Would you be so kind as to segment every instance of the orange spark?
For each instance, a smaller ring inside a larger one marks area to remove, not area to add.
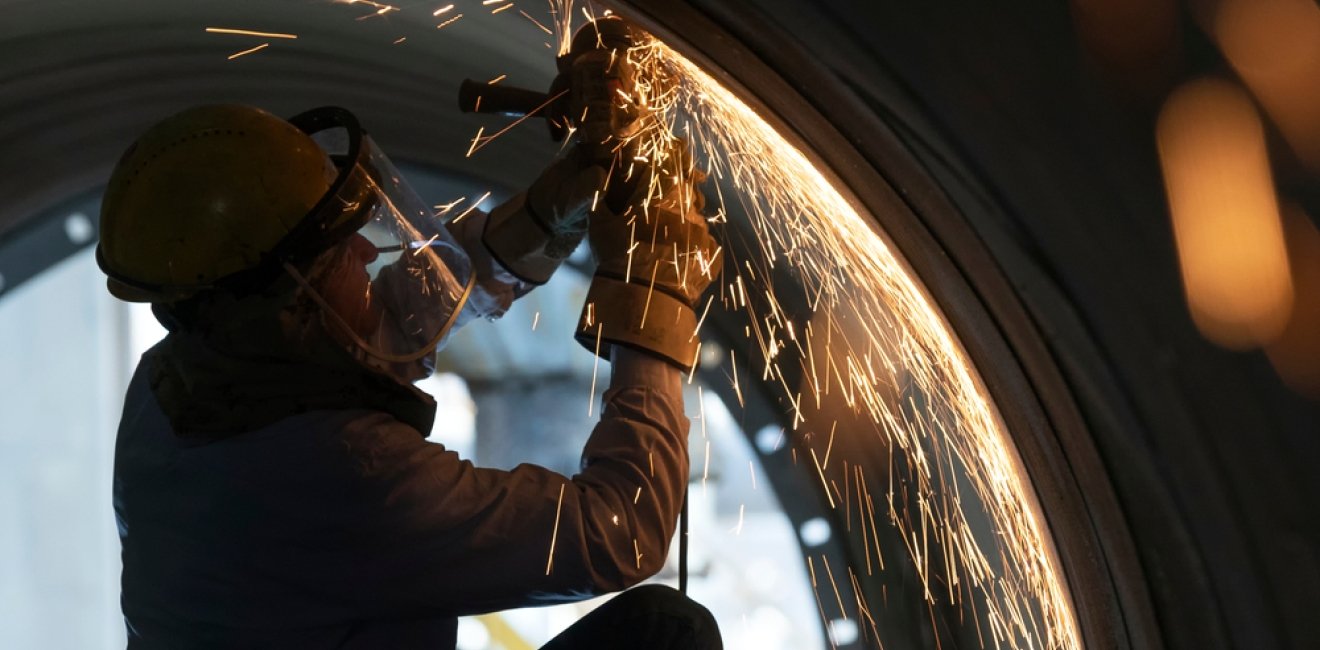
[[[208,27],[204,30],[209,33],[215,33],[254,36],[268,38],[291,39],[298,39],[296,34],[253,31],[249,30],[225,28]]]
[[[259,51],[268,47],[270,43],[263,43],[258,46],[234,53],[227,57],[228,60],[232,60]]]
[[[563,497],[566,484],[561,484],[557,503],[555,519],[548,556],[546,570],[546,576],[550,575],[552,568],[554,551],[557,539],[557,533],[559,525],[562,506]]]

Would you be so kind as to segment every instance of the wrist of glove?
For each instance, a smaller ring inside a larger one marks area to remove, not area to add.
[[[665,292],[653,291],[641,284],[622,281],[613,277],[597,275],[592,280],[575,337],[581,345],[608,360],[615,345],[647,352],[687,372],[695,365],[700,342],[696,334],[697,315],[690,305]]]
[[[548,281],[558,267],[577,247],[587,232],[587,216],[606,177],[605,169],[578,163],[578,156],[571,154],[553,162],[528,189],[492,210],[487,220],[482,240],[492,257],[519,280],[530,284],[541,285]]]
[[[637,208],[622,216],[600,212],[592,218],[589,235],[597,266],[575,337],[583,345],[607,358],[613,345],[621,345],[650,353],[688,372],[693,367],[699,344],[695,308],[702,294],[721,270],[722,251],[711,236],[704,218],[699,213],[700,196],[690,184],[683,184],[648,208]]]

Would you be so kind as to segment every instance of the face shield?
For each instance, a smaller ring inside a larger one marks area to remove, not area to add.
[[[319,306],[329,333],[355,349],[363,361],[412,381],[425,377],[433,370],[433,354],[449,333],[473,288],[474,280],[470,259],[440,219],[412,190],[395,167],[360,128],[351,114],[341,109],[327,108],[312,110],[289,120],[311,136],[333,161],[335,178],[326,196],[287,239],[293,249],[284,258],[283,268],[294,278],[307,298]]]

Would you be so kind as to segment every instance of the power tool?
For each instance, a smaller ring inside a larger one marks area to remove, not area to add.
[[[556,58],[558,73],[548,92],[544,92],[465,79],[459,88],[459,106],[462,111],[522,117],[531,115],[546,118],[553,141],[561,141],[571,134],[577,139],[578,147],[589,163],[607,167],[632,158],[631,139],[640,129],[646,110],[637,103],[634,90],[636,72],[628,56],[628,50],[642,43],[643,34],[622,18],[610,16],[594,20],[583,27],[574,35],[568,52]]]

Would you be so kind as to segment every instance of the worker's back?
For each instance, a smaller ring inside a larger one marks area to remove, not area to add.
[[[248,383],[270,382],[261,370],[272,363],[215,355],[193,357],[178,352],[188,334],[173,333],[144,356],[128,392],[116,453],[114,496],[123,547],[123,605],[134,648],[334,647],[453,648],[457,616],[539,604],[574,601],[627,588],[658,572],[666,556],[689,467],[684,449],[688,424],[678,400],[680,375],[666,363],[637,355],[617,367],[598,423],[583,451],[583,471],[572,478],[526,463],[510,471],[480,468],[422,437],[419,429],[382,410],[354,407],[308,409],[229,436],[213,421],[206,436],[179,432],[157,397],[182,365],[191,380],[183,414],[198,410],[223,416],[223,403],[252,416],[241,396]],[[307,365],[308,378],[334,369]],[[205,358],[224,367],[207,369]]]
[[[404,543],[383,519],[390,494],[371,476],[403,450],[426,447],[415,430],[382,413],[361,410],[315,411],[286,418],[264,428],[197,446],[174,434],[150,389],[145,371],[140,368],[129,390],[116,451],[114,498],[123,546],[123,607],[130,629],[130,648],[285,648],[400,647],[453,648],[456,618],[418,615],[416,611],[389,612],[389,604],[378,599],[381,576],[375,574]],[[401,597],[409,581],[402,581],[386,590]]]

